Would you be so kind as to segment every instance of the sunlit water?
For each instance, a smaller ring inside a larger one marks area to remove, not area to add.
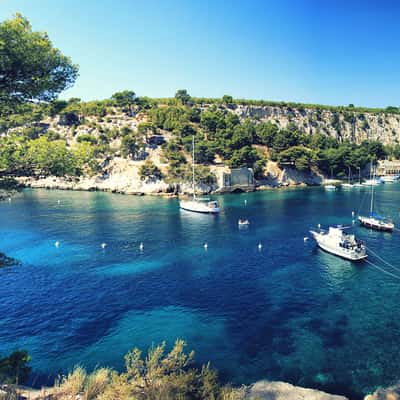
[[[36,382],[67,371],[77,363],[92,368],[105,365],[123,369],[123,355],[134,346],[146,348],[165,339],[170,346],[176,338],[183,338],[196,350],[198,362],[210,361],[219,370],[222,381],[242,384],[265,378],[285,381],[354,396],[399,379],[400,321],[400,281],[366,264],[353,264],[318,250],[312,240],[304,241],[310,227],[319,224],[351,224],[351,212],[368,206],[367,188],[349,191],[326,192],[321,188],[280,191],[273,191],[218,197],[223,211],[217,217],[180,211],[177,200],[98,193],[26,190],[11,201],[0,203],[0,251],[21,261],[21,265],[0,269],[0,353],[5,354],[17,348],[27,349],[31,353]],[[400,267],[400,233],[386,234],[373,232],[357,227],[356,234],[367,241],[367,245],[391,263]],[[399,223],[400,185],[385,185],[375,190],[379,210]],[[238,229],[239,217],[247,217],[251,223],[249,229]],[[400,276],[400,272],[385,265],[387,270]]]

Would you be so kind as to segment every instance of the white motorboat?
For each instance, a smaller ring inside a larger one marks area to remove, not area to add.
[[[250,225],[250,221],[247,219],[239,219],[238,221],[238,225],[241,226],[246,226]]]
[[[351,261],[359,261],[367,258],[366,247],[364,243],[356,238],[353,234],[348,234],[343,231],[347,228],[340,226],[336,227],[329,227],[328,231],[320,229],[316,231],[312,230],[310,232],[319,247],[327,252]]]
[[[192,199],[188,200],[181,200],[179,203],[180,209],[193,212],[202,213],[206,213],[217,214],[220,210],[218,202],[214,200],[197,198],[195,191],[195,155],[194,150],[195,146],[194,137],[193,135],[192,142],[192,185],[193,195]]]

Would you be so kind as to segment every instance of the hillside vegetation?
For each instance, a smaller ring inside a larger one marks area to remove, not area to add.
[[[361,169],[370,161],[387,157],[400,158],[400,146],[397,142],[397,131],[393,141],[387,144],[366,130],[363,137],[357,139],[331,133],[329,128],[341,133],[341,127],[360,119],[376,118],[375,114],[369,116],[353,111],[350,118],[348,106],[341,111],[323,111],[331,114],[331,125],[326,128],[322,122],[309,132],[292,113],[302,113],[300,108],[289,111],[286,105],[273,106],[280,108],[281,116],[277,117],[265,106],[243,105],[226,96],[219,100],[192,99],[185,91],[178,91],[174,99],[157,100],[136,96],[131,90],[114,94],[111,98],[103,101],[83,102],[75,98],[66,101],[58,100],[44,104],[25,104],[18,109],[18,113],[9,115],[0,119],[0,170],[3,175],[48,176],[77,176],[102,174],[104,166],[113,158],[118,157],[141,162],[139,173],[142,179],[163,179],[169,182],[184,182],[190,179],[190,156],[192,136],[196,138],[195,161],[202,166],[197,166],[197,180],[202,183],[211,183],[216,180],[210,167],[223,164],[233,168],[242,167],[252,167],[258,180],[265,178],[265,167],[267,160],[274,160],[282,167],[289,166],[301,171],[308,171],[316,167],[327,175],[345,176],[349,167],[354,171]],[[392,111],[388,114],[382,110],[381,118],[398,118]],[[322,112],[310,107],[306,112],[311,115]],[[153,159],[154,151],[158,148],[158,159]]]

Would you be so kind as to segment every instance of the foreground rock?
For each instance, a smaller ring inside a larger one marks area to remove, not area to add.
[[[372,394],[368,395],[363,399],[366,400],[400,400],[400,384],[398,384],[391,387],[384,389],[378,389]]]
[[[271,382],[266,380],[257,382],[249,387],[248,395],[246,396],[246,400],[347,400],[347,398],[342,396],[328,394],[318,390],[310,389],[299,387],[283,382]]]

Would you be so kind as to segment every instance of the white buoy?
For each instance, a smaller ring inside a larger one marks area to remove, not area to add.
[[[258,244],[258,249],[261,250],[262,248],[263,247],[261,243]]]
[[[57,240],[54,245],[56,245],[54,246],[58,248],[60,244],[59,240],[58,242]]]
[[[318,229],[321,229],[321,224],[319,222],[318,227]]]
[[[105,249],[107,245],[106,243],[102,243],[101,246],[102,249]]]
[[[353,210],[352,212],[352,217],[356,216],[355,215],[355,212]]]
[[[139,246],[139,248],[142,252],[144,248],[144,245],[142,241]]]
[[[11,202],[11,197],[9,197],[8,200],[8,202]]]
[[[59,200],[56,202],[59,204],[62,202]]]
[[[245,205],[247,205],[247,199],[245,199],[244,202]]]
[[[203,246],[206,251],[208,248],[208,244],[206,243],[205,242],[204,246]]]

